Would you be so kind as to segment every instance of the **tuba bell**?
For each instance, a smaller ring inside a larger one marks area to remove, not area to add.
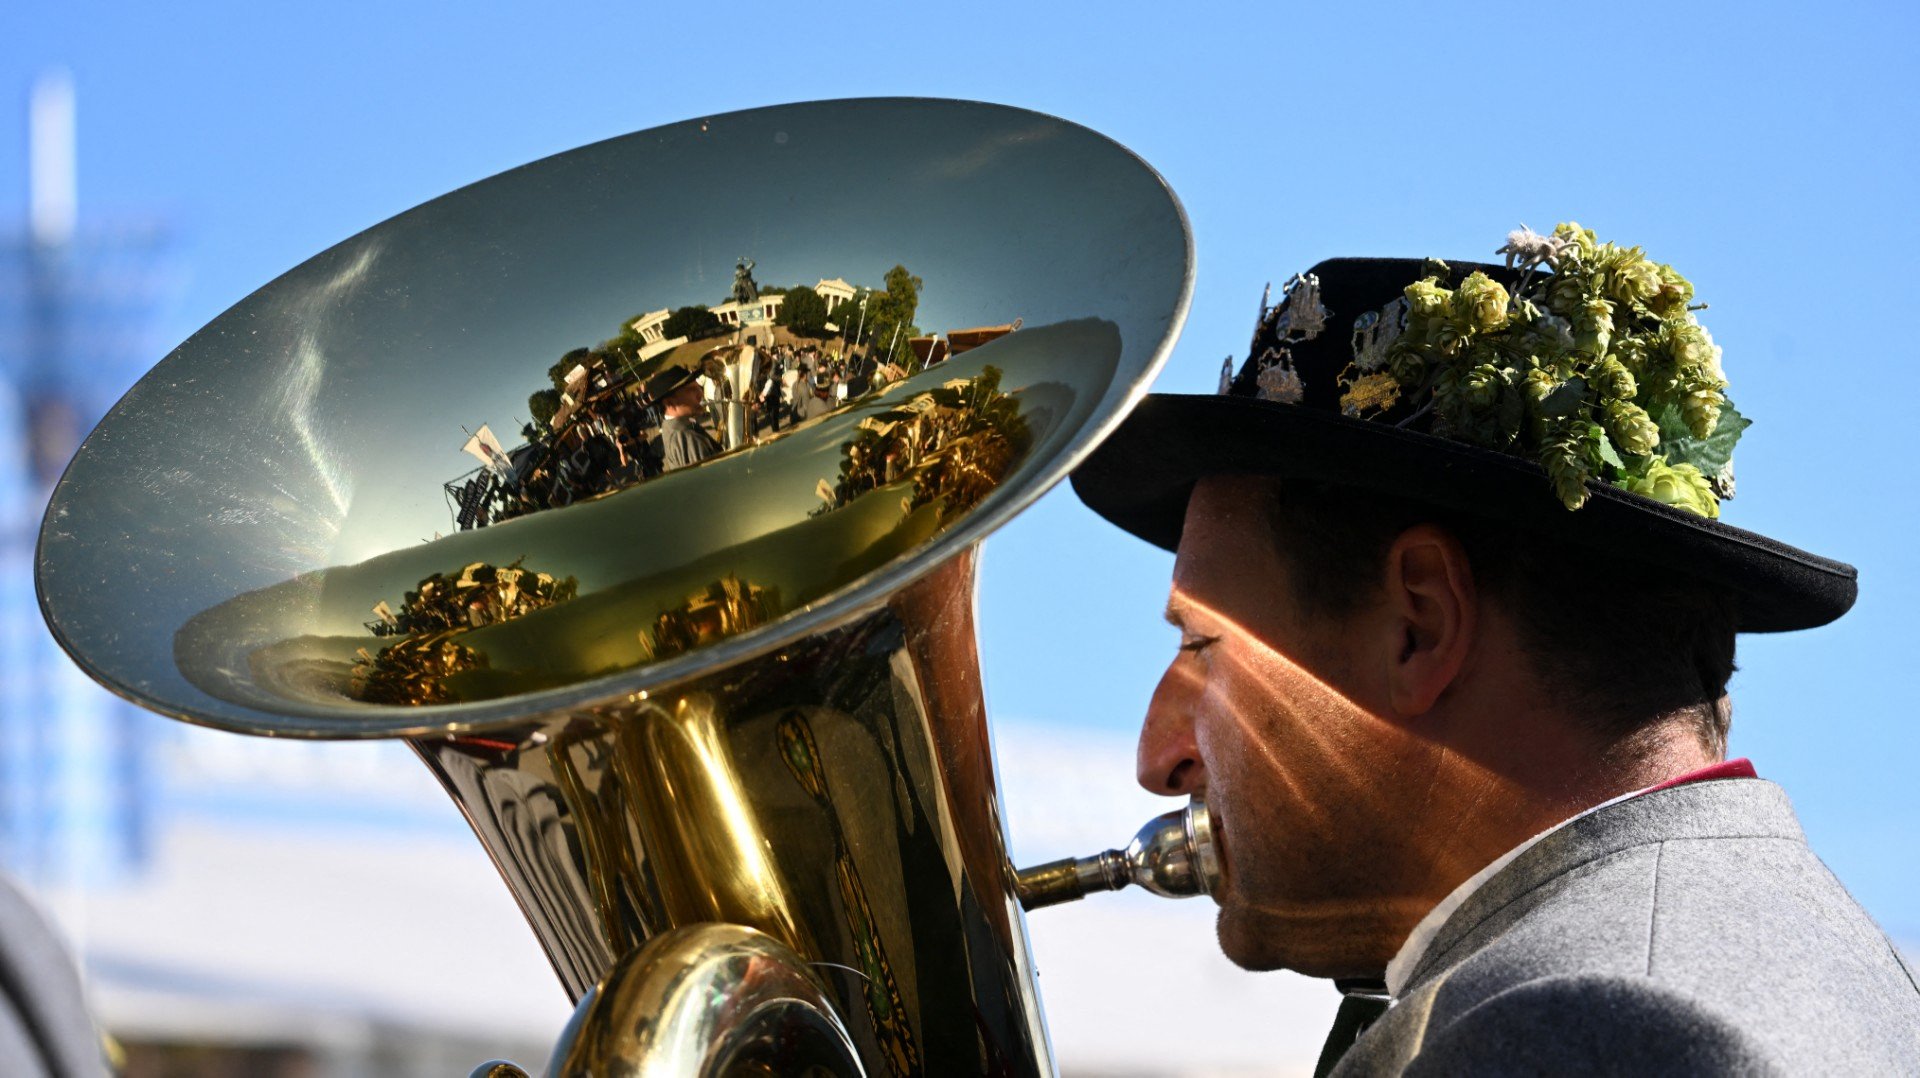
[[[59,642],[90,675],[138,704],[189,722],[262,737],[406,740],[454,799],[504,878],[577,1009],[549,1064],[552,1074],[1050,1074],[1052,1069],[1022,910],[1132,883],[1169,895],[1208,893],[1219,874],[1200,803],[1149,824],[1128,848],[1017,872],[1007,858],[972,623],[980,540],[1064,477],[1142,396],[1177,335],[1191,288],[1191,237],[1179,205],[1155,171],[1119,145],[1074,124],[1010,107],[932,100],[853,100],[762,108],[648,130],[552,156],[430,201],[331,248],[256,291],[181,345],[133,388],[84,443],[51,499],[35,567],[44,613]]]

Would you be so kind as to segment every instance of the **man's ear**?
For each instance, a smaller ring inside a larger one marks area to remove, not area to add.
[[[1412,717],[1427,713],[1459,677],[1473,644],[1479,612],[1475,583],[1466,552],[1454,535],[1437,525],[1420,524],[1406,530],[1392,543],[1385,560],[1383,580],[1386,602],[1381,643],[1390,703],[1397,715]]]

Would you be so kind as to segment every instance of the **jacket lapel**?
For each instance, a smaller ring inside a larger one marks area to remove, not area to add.
[[[1543,885],[1586,864],[1630,848],[1677,839],[1731,837],[1805,838],[1783,789],[1760,779],[1723,779],[1672,787],[1633,798],[1579,819],[1547,836],[1486,882],[1443,925],[1408,980],[1403,996],[1410,996],[1422,984],[1478,948],[1465,945],[1484,938],[1525,913],[1537,902]]]

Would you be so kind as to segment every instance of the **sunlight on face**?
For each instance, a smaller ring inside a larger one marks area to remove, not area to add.
[[[1233,477],[1204,480],[1191,498],[1167,615],[1181,632],[1180,647],[1149,704],[1139,747],[1139,781],[1155,793],[1207,795],[1226,866],[1218,933],[1226,955],[1246,968],[1290,968],[1322,976],[1376,974],[1416,921],[1446,892],[1432,893],[1448,869],[1445,852],[1460,761],[1415,724],[1383,720],[1382,669],[1392,627],[1376,602],[1337,622],[1311,620],[1299,610],[1265,516],[1267,480]]]

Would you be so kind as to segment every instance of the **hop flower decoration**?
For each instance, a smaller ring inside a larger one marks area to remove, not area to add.
[[[1686,463],[1670,466],[1659,459],[1651,461],[1645,473],[1627,478],[1626,489],[1672,506],[1688,510],[1710,518],[1718,517],[1718,500],[1709,481],[1695,466]]]
[[[1487,334],[1499,331],[1508,324],[1511,299],[1505,288],[1481,272],[1475,272],[1465,279],[1454,294],[1453,300],[1458,321],[1463,330],[1478,334]]]
[[[1572,511],[1589,499],[1588,480],[1602,481],[1709,518],[1718,518],[1720,499],[1732,496],[1731,451],[1748,422],[1728,400],[1720,350],[1694,316],[1692,284],[1671,266],[1650,260],[1642,249],[1601,242],[1593,232],[1569,221],[1545,238],[1522,228],[1498,252],[1524,274],[1513,290],[1477,271],[1449,289],[1445,264],[1430,262],[1423,277],[1404,288],[1405,327],[1385,350],[1384,363],[1401,395],[1413,401],[1430,401],[1433,433],[1535,460],[1546,470],[1556,496]],[[1356,380],[1345,382],[1355,402],[1364,397]]]

